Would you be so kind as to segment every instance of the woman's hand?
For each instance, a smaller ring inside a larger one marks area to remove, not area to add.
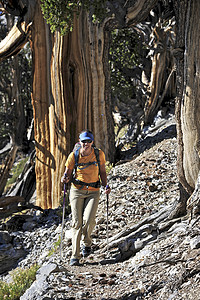
[[[61,182],[63,183],[67,183],[66,184],[70,182],[72,171],[71,169],[66,168],[65,172],[62,178],[61,177]]]
[[[70,181],[70,179],[66,174],[66,172],[61,179],[62,184],[63,183],[67,183],[66,184]]]
[[[110,194],[111,190],[111,189],[107,184],[105,188],[105,193],[108,194]]]

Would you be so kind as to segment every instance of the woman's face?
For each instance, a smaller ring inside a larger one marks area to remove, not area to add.
[[[92,140],[85,140],[80,142],[81,144],[82,149],[85,150],[91,149],[93,142]]]

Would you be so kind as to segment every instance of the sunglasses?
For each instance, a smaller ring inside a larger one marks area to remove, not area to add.
[[[80,141],[83,143],[92,143],[92,140],[82,140],[84,141]]]

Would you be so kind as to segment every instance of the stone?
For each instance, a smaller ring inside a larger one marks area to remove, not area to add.
[[[42,295],[44,294],[47,289],[48,289],[49,285],[47,281],[47,277],[54,271],[57,269],[57,265],[55,264],[46,264],[48,265],[43,265],[38,271],[36,277],[36,279],[29,289],[27,290],[26,291],[23,296],[20,297],[20,300],[27,300],[27,299],[31,300],[35,300],[35,299],[39,300],[43,299]]]
[[[195,237],[190,241],[190,246],[192,250],[195,249],[196,249],[200,248],[200,235]]]
[[[4,231],[0,231],[0,244],[6,244],[11,242],[12,238],[9,233],[10,232]]]

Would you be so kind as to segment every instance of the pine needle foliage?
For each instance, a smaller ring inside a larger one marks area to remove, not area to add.
[[[74,15],[78,16],[81,9],[84,9],[91,12],[94,21],[102,19],[106,12],[105,0],[94,0],[96,1],[90,0],[75,0],[71,1],[61,0],[41,0],[41,7],[43,15],[50,27],[51,32],[59,31],[63,35],[73,30],[73,25]]]
[[[135,88],[133,83],[133,79],[135,75],[133,73],[134,68],[139,65],[140,60],[139,59],[139,37],[135,31],[131,28],[125,28],[123,29],[116,29],[112,31],[111,36],[111,40],[109,52],[110,56],[109,59],[110,63],[111,75],[112,99],[119,99],[119,101],[124,102],[129,101],[129,99],[134,98]]]

